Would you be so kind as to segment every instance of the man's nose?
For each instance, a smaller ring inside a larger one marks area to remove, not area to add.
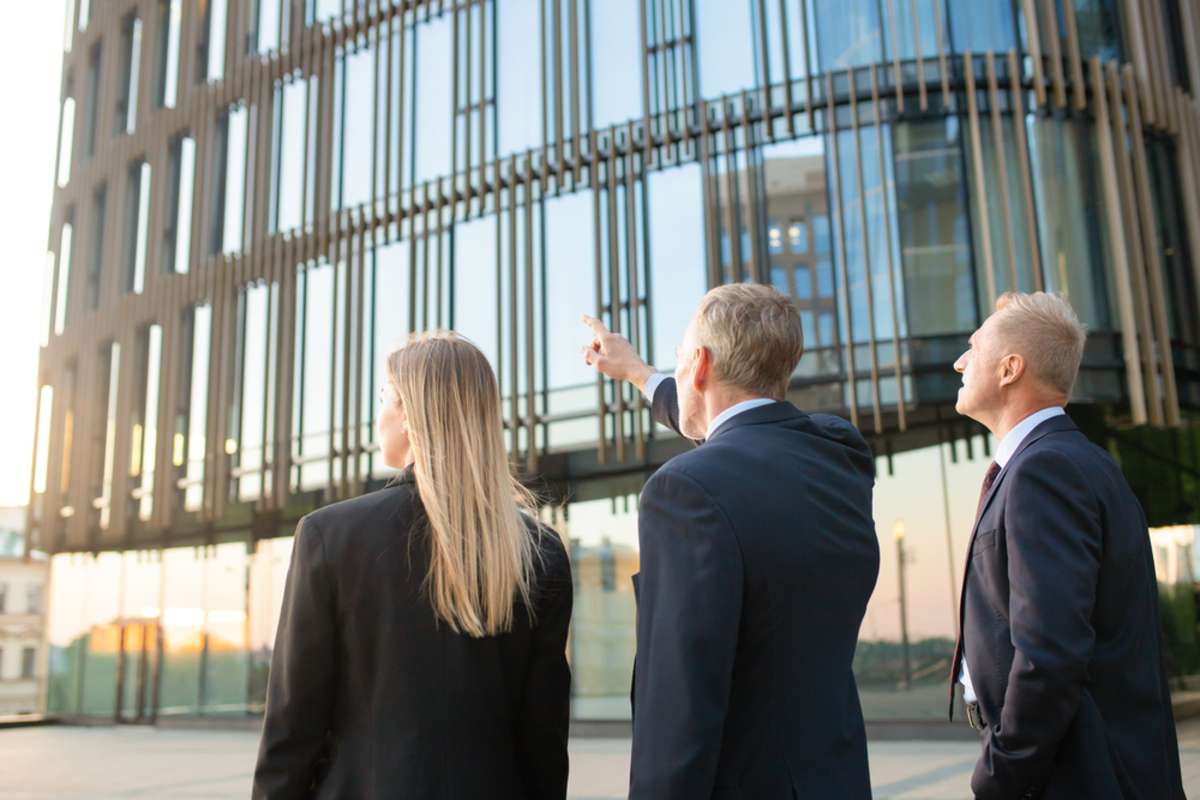
[[[965,353],[954,362],[953,367],[954,370],[959,373],[963,373],[966,367],[967,357]]]

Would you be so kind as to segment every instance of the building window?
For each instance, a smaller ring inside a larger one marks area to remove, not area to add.
[[[27,680],[33,679],[35,675],[35,671],[36,649],[32,647],[26,647],[22,650],[21,673],[21,678]]]
[[[79,0],[78,27],[79,31],[85,31],[89,25],[90,19],[90,0]]]
[[[338,63],[335,108],[339,109],[335,126],[333,190],[330,194],[333,209],[354,207],[371,200],[374,160],[374,128],[373,117],[375,102],[375,50],[366,48],[342,54]],[[438,163],[427,177],[444,173],[449,167],[448,156],[444,163]],[[418,95],[423,94],[424,85],[418,84]],[[450,97],[447,87],[443,99]],[[419,140],[423,132],[416,131]]]
[[[42,612],[42,606],[43,588],[41,584],[34,584],[27,587],[27,613],[31,615],[40,615]]]
[[[49,434],[53,408],[54,387],[47,384],[40,387],[36,441],[33,488],[34,493],[40,495],[46,493],[49,447]]]
[[[65,13],[64,34],[63,49],[65,53],[70,53],[72,48],[75,25],[75,0],[67,0],[66,4]]]
[[[249,113],[245,106],[236,105],[230,107],[217,123],[216,160],[217,198],[218,206],[217,213],[213,215],[212,253],[236,253],[242,249],[244,231],[250,228],[252,222],[245,211],[247,141],[249,125]]]
[[[311,25],[317,23],[321,23],[334,17],[340,16],[342,0],[306,0],[306,24]]]
[[[142,328],[139,338],[134,389],[135,393],[131,429],[130,469],[129,474],[135,487],[130,505],[130,516],[145,521],[149,520],[153,511],[153,493],[155,477],[162,339],[162,326],[155,324]]]
[[[70,221],[62,226],[60,237],[56,283],[56,296],[54,310],[54,335],[63,335],[66,326],[69,302],[71,275],[71,266],[73,255],[73,225]]]
[[[123,22],[121,64],[115,120],[115,133],[132,133],[136,126],[141,52],[142,26],[140,18],[131,15]]]
[[[287,18],[290,7],[288,0],[257,0],[252,10],[253,22],[252,29],[248,36],[248,52],[265,53],[279,49],[287,28]]]
[[[127,214],[127,263],[125,291],[141,294],[144,288],[146,259],[147,255],[147,233],[151,186],[151,168],[148,162],[142,161],[134,164],[130,169],[128,177],[129,183]]]
[[[208,11],[208,30],[204,78],[210,82],[219,80],[223,77],[224,71],[227,0],[211,0]]]
[[[95,452],[102,455],[98,462],[97,483],[94,494],[96,501],[93,505],[97,512],[96,521],[99,528],[107,530],[111,514],[112,483],[114,478],[118,387],[120,364],[120,343],[112,342],[100,350],[100,359],[108,364],[108,369],[101,371],[101,381],[97,398],[102,398],[106,405],[103,425],[97,428]]]
[[[235,364],[235,378],[237,384],[232,391],[226,452],[231,462],[230,474],[234,476],[230,486],[231,500],[253,500],[265,493],[266,474],[270,467],[270,451],[273,443],[274,403],[276,360],[274,331],[278,315],[278,293],[277,284],[249,286],[240,292]]]
[[[179,403],[176,410],[172,448],[172,463],[177,480],[184,481],[175,501],[186,511],[200,510],[203,499],[203,483],[207,428],[206,419],[211,327],[211,305],[201,304],[190,308],[184,317],[184,364],[180,372],[183,383],[178,395]]]
[[[195,152],[195,141],[190,135],[181,135],[172,142],[170,147],[168,186],[169,197],[164,234],[163,262],[165,271],[183,274],[189,272],[194,184]]]
[[[73,143],[75,119],[75,101],[73,97],[68,97],[63,100],[60,122],[57,173],[57,183],[60,188],[66,186],[70,179],[73,152]]]
[[[306,175],[313,172],[314,150],[308,146],[311,137],[315,136],[315,126],[310,124],[315,103],[310,98],[309,86],[315,87],[316,78],[308,80],[293,80],[276,85],[275,95],[275,134],[272,138],[273,147],[272,168],[272,206],[269,219],[270,232],[293,230],[300,227],[312,210],[312,188],[315,181],[306,181]]]
[[[63,428],[61,460],[59,482],[59,493],[66,497],[70,489],[72,449],[74,421],[74,404],[76,388],[76,367],[73,362],[64,370],[60,400],[63,411]]]
[[[101,186],[93,196],[92,231],[90,254],[87,277],[87,308],[92,311],[99,306],[104,244],[106,228],[107,196],[106,187]]]
[[[102,52],[100,43],[98,42],[93,46],[89,56],[86,98],[84,140],[84,154],[87,159],[95,155],[96,141],[96,130],[98,122],[98,106],[100,97],[101,63]]]
[[[159,107],[174,107],[177,99],[182,6],[183,0],[159,0],[159,32],[157,98]]]

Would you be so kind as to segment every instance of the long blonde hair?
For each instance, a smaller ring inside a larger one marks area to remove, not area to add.
[[[450,331],[417,334],[387,357],[387,374],[407,414],[417,487],[427,520],[431,559],[425,585],[436,616],[456,631],[477,638],[511,630],[518,597],[531,612],[530,594],[536,546],[525,519],[536,520],[532,495],[512,476],[503,442],[500,394],[494,372],[483,353],[467,339]]]

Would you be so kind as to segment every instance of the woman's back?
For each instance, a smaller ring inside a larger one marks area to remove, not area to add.
[[[276,643],[254,791],[254,797],[386,797],[463,799],[490,798],[565,798],[570,676],[564,653],[572,601],[571,573],[565,548],[554,532],[529,530],[538,543],[530,589],[534,620],[519,601],[509,633],[475,638],[455,631],[435,614],[427,595],[431,540],[411,467],[386,489],[312,512],[298,527]]]

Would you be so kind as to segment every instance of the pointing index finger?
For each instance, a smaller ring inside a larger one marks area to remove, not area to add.
[[[586,314],[583,314],[582,319],[583,323],[589,327],[598,336],[602,336],[608,334],[609,332],[605,325],[601,321]]]

